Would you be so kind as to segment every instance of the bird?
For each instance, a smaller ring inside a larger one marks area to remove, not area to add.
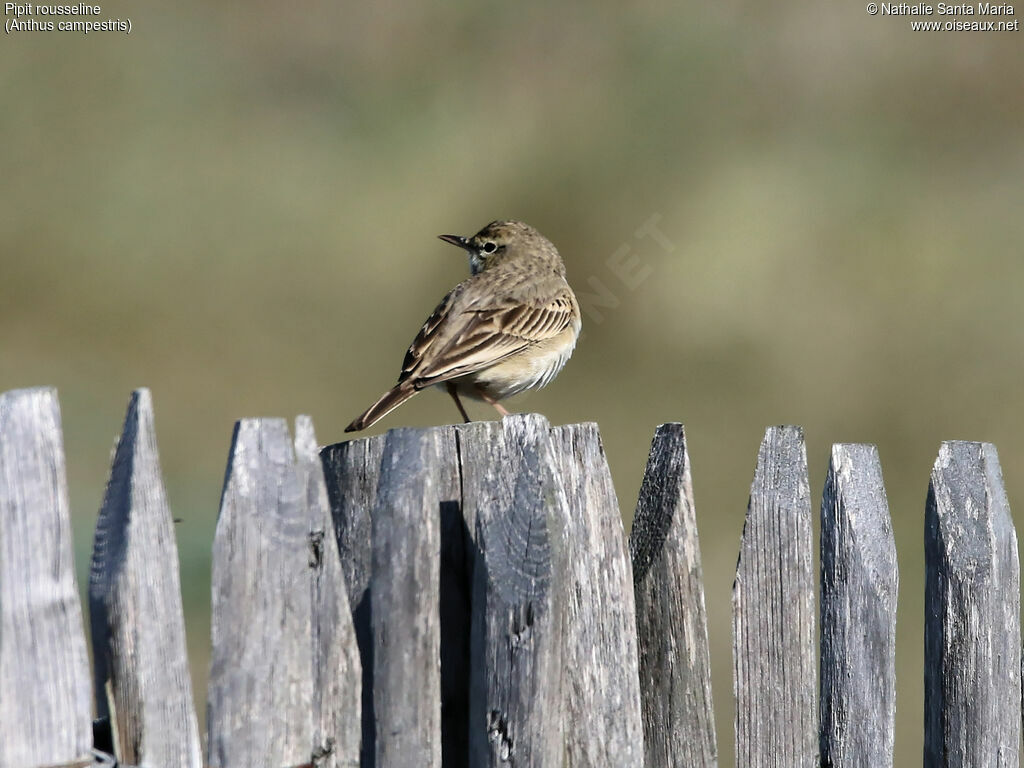
[[[467,251],[471,276],[457,285],[440,301],[407,350],[397,383],[345,428],[346,433],[367,429],[417,393],[431,386],[442,387],[451,395],[465,423],[471,421],[459,396],[483,401],[493,406],[502,417],[510,414],[499,401],[523,391],[547,385],[555,378],[573,353],[582,325],[580,306],[566,278],[565,265],[556,247],[533,227],[520,221],[499,220],[489,223],[472,236],[440,235],[440,239]]]

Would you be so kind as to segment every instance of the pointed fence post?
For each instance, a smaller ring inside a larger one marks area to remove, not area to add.
[[[635,588],[646,759],[646,765],[680,768],[712,768],[718,764],[712,701],[710,657],[702,569],[689,460],[683,424],[663,424],[656,430],[640,493],[630,539]]]
[[[890,768],[893,764],[895,702],[896,697],[895,644],[898,577],[896,551],[877,449],[872,445],[834,444],[821,505],[821,733],[820,744],[822,764],[836,768],[853,768],[866,765],[875,768]]]
[[[444,438],[438,444],[441,473],[438,477],[440,485],[440,573],[442,764],[445,768],[469,768],[469,716],[470,680],[473,573],[476,555],[475,521],[464,514],[459,446],[462,438],[459,427],[445,427]]]
[[[596,424],[578,424],[551,429],[552,450],[567,497],[568,603],[565,660],[567,690],[566,694],[567,750],[569,764],[580,768],[606,766],[643,768],[644,762],[644,734],[642,716],[633,581],[621,515],[610,472]]]
[[[472,588],[473,550],[471,522],[463,516],[456,427],[428,429],[438,459],[430,464],[437,506],[431,514],[438,515],[440,526],[440,575],[441,746],[443,766],[468,766],[469,596]],[[320,453],[339,551],[348,586],[349,598],[363,669],[361,766],[374,766],[377,754],[376,706],[374,700],[375,666],[373,596],[376,585],[373,578],[374,522],[381,484],[381,466],[387,435],[382,435],[325,446]],[[387,525],[376,524],[380,536],[390,536]],[[380,662],[396,668],[394,663],[385,659]],[[402,533],[407,537],[416,534],[415,530]],[[391,578],[382,569],[380,578]],[[427,482],[423,477],[414,482]]]
[[[376,765],[384,767],[441,768],[441,728],[439,576],[440,566],[440,443],[446,435],[443,429],[424,430],[400,429],[388,432],[381,464],[380,485],[373,513],[372,618],[374,641],[374,707],[376,718]]]
[[[734,688],[736,699],[736,767],[775,766],[790,768],[816,768],[818,764],[818,732],[816,694],[815,613],[811,513],[806,455],[802,431],[799,427],[775,427],[768,429],[760,448],[742,539],[733,592],[734,666]]]
[[[500,422],[474,423],[460,429],[460,451],[463,473],[463,501],[467,517],[476,521],[478,553],[476,560],[471,644],[470,729],[470,762],[471,766],[558,766],[564,759],[564,735],[562,686],[564,631],[567,603],[565,588],[567,571],[565,535],[567,502],[552,453],[547,420],[533,414],[507,417]]]
[[[310,575],[310,528],[305,489],[300,483],[287,424],[283,419],[240,420],[236,425],[213,548],[212,595],[212,657],[208,698],[208,760],[211,768],[302,765],[311,762],[313,752],[311,598]]]
[[[295,444],[296,466],[309,510],[312,619],[313,723],[313,768],[357,768],[360,759],[361,711],[361,667],[346,584],[340,558],[312,419],[308,416],[298,416],[295,423]]]
[[[372,511],[376,501],[385,436],[381,435],[342,442],[324,447],[320,453],[338,551],[345,581],[361,664],[361,766],[372,768],[376,753],[376,736],[373,694],[373,634],[371,621]]]
[[[186,768],[202,768],[202,757],[188,662],[175,533],[161,473],[155,433],[152,400],[147,388],[132,393],[96,527],[89,590],[98,716],[110,719],[118,759],[123,763]]]
[[[79,598],[74,571],[69,507],[59,405],[54,388],[15,390],[0,395],[0,768],[40,768],[61,764],[90,764],[92,743],[89,668]]]
[[[925,541],[926,578],[925,599],[925,767],[973,765],[1018,766],[1021,730],[1021,682],[1020,579],[1017,541],[995,446],[987,443],[952,441],[942,443],[931,477],[926,508]]]

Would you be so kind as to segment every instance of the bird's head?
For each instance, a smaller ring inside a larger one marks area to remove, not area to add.
[[[522,222],[514,221],[494,221],[484,227],[474,235],[470,237],[455,235],[439,235],[440,239],[462,248],[468,252],[471,272],[474,275],[525,254],[541,255],[551,252],[557,257],[557,252],[552,244],[534,228]]]

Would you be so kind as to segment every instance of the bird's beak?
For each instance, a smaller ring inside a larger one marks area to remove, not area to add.
[[[457,246],[464,249],[468,249],[469,245],[469,239],[463,236],[447,234],[437,236],[442,240],[446,242]]]

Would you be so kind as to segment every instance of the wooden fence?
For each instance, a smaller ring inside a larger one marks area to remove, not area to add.
[[[131,399],[97,525],[88,592],[95,675],[91,684],[73,565],[59,408],[54,390],[34,389],[0,394],[0,768],[102,765],[185,767],[386,766],[715,766],[717,762],[701,564],[685,435],[681,424],[665,424],[656,431],[628,543],[597,428],[592,423],[553,428],[536,414],[453,427],[390,430],[389,434],[318,448],[310,419],[298,418],[293,443],[283,419],[243,420],[235,427],[213,548],[212,647],[204,754],[189,680],[173,524],[161,478],[149,392],[139,389]],[[895,701],[896,555],[877,452],[869,445],[834,445],[821,507],[820,614],[815,608],[811,504],[803,436],[798,427],[769,428],[758,455],[733,589],[736,766],[892,766]],[[1018,547],[994,447],[983,443],[947,442],[940,447],[926,501],[925,766],[1017,766],[1021,721]],[[816,657],[816,617],[820,617],[820,690]]]

